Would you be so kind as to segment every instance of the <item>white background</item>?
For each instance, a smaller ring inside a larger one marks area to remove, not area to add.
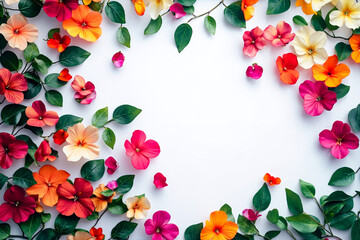
[[[108,105],[110,114],[119,105],[130,104],[144,110],[133,123],[123,126],[112,123],[108,126],[115,131],[117,140],[113,152],[100,139],[98,143],[101,148],[100,158],[114,157],[120,164],[118,171],[110,177],[106,172],[103,179],[93,184],[105,183],[126,174],[136,174],[134,187],[124,198],[145,193],[152,205],[148,217],[158,210],[165,210],[171,213],[171,223],[176,223],[180,229],[179,239],[183,239],[183,232],[189,225],[206,221],[212,211],[218,210],[224,203],[231,204],[235,217],[244,209],[253,207],[250,200],[263,183],[262,177],[268,172],[283,179],[281,185],[271,187],[272,203],[269,209],[279,208],[282,216],[290,216],[286,206],[285,187],[300,193],[298,181],[302,179],[316,185],[318,198],[336,189],[327,185],[331,175],[338,168],[348,166],[357,169],[359,165],[360,151],[352,151],[344,160],[337,160],[331,156],[330,151],[321,147],[317,135],[324,129],[330,129],[335,120],[347,121],[347,113],[360,102],[358,77],[360,69],[350,58],[345,62],[351,67],[351,75],[342,82],[352,86],[349,94],[335,104],[334,109],[317,117],[308,116],[304,111],[298,89],[299,83],[312,78],[310,69],[306,71],[298,67],[300,78],[295,86],[286,85],[281,82],[275,63],[277,56],[293,51],[292,47],[273,47],[270,43],[253,58],[245,57],[242,52],[244,29],[235,28],[225,22],[222,5],[211,14],[217,21],[216,35],[212,36],[206,31],[202,18],[192,21],[193,34],[191,42],[180,55],[177,51],[173,37],[176,27],[187,20],[189,15],[177,21],[170,13],[163,18],[163,25],[158,34],[144,37],[143,32],[150,19],[147,12],[142,18],[136,15],[130,1],[122,1],[126,14],[126,26],[131,34],[131,48],[127,49],[116,42],[116,31],[120,25],[112,23],[103,12],[103,34],[96,43],[88,43],[78,38],[72,38],[72,45],[79,45],[92,53],[90,57],[83,65],[69,69],[72,76],[79,75],[96,85],[97,97],[90,105],[79,105],[73,98],[74,92],[69,83],[60,90],[64,97],[64,108],[55,107],[46,103],[43,91],[36,97],[43,99],[48,109],[56,111],[61,115],[72,114],[84,117],[84,125],[90,124],[93,112]],[[133,168],[123,146],[125,140],[131,138],[132,132],[137,129],[143,130],[149,138],[159,142],[162,154],[152,160],[147,171],[138,171]],[[303,15],[300,8],[293,6],[289,12],[275,16],[266,16],[266,2],[255,4],[255,17],[246,23],[248,31],[258,25],[262,30],[270,23],[275,26],[281,20],[285,20],[292,25],[295,32],[299,27],[292,24],[292,17],[297,14]],[[38,18],[28,20],[38,26],[41,34],[36,42],[42,52],[56,62],[58,53],[46,46],[47,30],[61,26],[55,18],[49,19],[43,12]],[[80,175],[80,167],[87,161],[83,159],[76,163],[68,162],[60,147],[60,156],[53,165],[69,172],[72,180]],[[103,227],[108,239],[112,228],[124,218],[107,213],[96,227]],[[264,68],[263,77],[258,80],[248,79],[245,74],[246,68],[255,62]],[[156,189],[153,184],[153,175],[161,171],[168,179],[169,186],[163,189]],[[125,65],[119,70],[112,65],[111,56],[120,49],[125,55]],[[197,1],[195,14],[200,14],[216,5],[218,1]],[[152,239],[144,233],[143,220],[137,221],[140,225],[130,239]],[[261,233],[277,228],[269,225],[264,214],[259,220]],[[303,199],[305,210],[320,216],[312,200]],[[24,164],[17,160],[9,170],[1,171],[8,175]],[[352,187],[341,189],[352,195],[358,185],[358,177]],[[334,41],[327,41],[328,55],[334,54]],[[92,225],[83,220],[78,227],[89,229]],[[58,64],[48,73],[58,72],[63,68]],[[350,239],[349,233],[336,232],[345,239]],[[283,234],[278,239],[289,239],[287,235]],[[31,106],[32,100],[22,103]],[[10,129],[1,126],[2,130]],[[51,132],[52,128],[45,130]]]

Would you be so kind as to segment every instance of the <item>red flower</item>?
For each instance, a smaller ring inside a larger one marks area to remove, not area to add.
[[[59,130],[53,135],[53,139],[55,144],[62,145],[66,140],[69,135],[65,130],[61,129]]]
[[[17,104],[21,103],[23,101],[24,97],[23,91],[26,91],[28,88],[28,86],[24,76],[22,74],[18,73],[11,74],[11,73],[8,69],[4,68],[3,68],[1,69],[0,70],[0,94],[5,96],[6,100],[9,102]]]
[[[93,201],[89,198],[93,195],[93,188],[89,181],[82,178],[76,178],[72,186],[69,182],[65,182],[57,187],[57,192],[59,196],[59,200],[57,206],[57,211],[63,215],[69,216],[75,213],[76,216],[80,218],[85,218],[91,215],[95,208]]]
[[[54,33],[52,38],[47,41],[48,48],[49,47],[53,49],[57,49],[58,52],[63,52],[66,48],[70,44],[71,40],[69,36],[65,35],[62,38],[59,33]]]
[[[103,232],[103,229],[101,228],[96,228],[92,227],[90,230],[91,237],[92,236],[96,237],[96,239],[94,240],[103,240],[105,236],[104,235],[102,232]]]
[[[59,119],[59,117],[57,113],[53,111],[46,111],[46,107],[42,101],[38,100],[38,101],[33,102],[32,107],[27,107],[25,111],[25,113],[28,118],[27,123],[29,126],[42,127],[45,125],[52,126],[56,125]]]
[[[40,145],[38,149],[37,149],[35,153],[35,157],[36,161],[41,162],[43,162],[47,160],[51,161],[55,161],[56,160],[56,156],[49,155],[52,153],[52,150],[50,146],[48,141],[47,140],[43,140]]]
[[[36,206],[35,199],[29,196],[25,197],[25,193],[24,189],[18,186],[14,185],[7,189],[4,195],[4,199],[7,203],[3,203],[0,207],[0,220],[5,222],[12,218],[15,223],[26,222],[30,216],[35,213],[35,208]]]
[[[58,77],[59,80],[62,81],[69,82],[67,81],[71,80],[72,76],[69,74],[69,70],[66,68],[64,68],[60,73]]]
[[[18,159],[24,158],[26,155],[28,150],[28,146],[25,141],[15,139],[15,137],[14,136],[4,132],[0,134],[0,166],[5,169],[7,169],[12,165],[13,159],[13,158]]]
[[[269,173],[266,173],[264,177],[263,178],[264,181],[268,183],[269,183],[270,186],[277,185],[279,185],[281,183],[281,179],[280,178],[271,176]]]
[[[276,64],[278,69],[280,73],[280,80],[286,84],[290,84],[291,85],[296,83],[299,77],[299,72],[295,69],[298,65],[298,63],[296,55],[292,53],[286,53],[288,54],[284,54],[282,58],[279,56],[276,61]]]
[[[46,0],[43,6],[44,12],[50,17],[56,17],[56,19],[60,22],[62,22],[67,19],[71,18],[72,14],[72,10],[75,10],[79,5],[77,0],[61,0],[63,1],[55,0]]]
[[[254,210],[250,209],[244,209],[242,213],[244,217],[251,221],[255,221],[261,216],[258,211],[255,212]]]
[[[157,189],[158,188],[163,188],[169,185],[166,182],[166,177],[161,173],[159,172],[154,175],[154,180],[153,182]]]
[[[265,39],[263,37],[263,32],[258,26],[250,31],[245,31],[243,35],[243,39],[244,43],[243,52],[244,54],[250,57],[255,57],[258,51],[265,47],[266,43]]]

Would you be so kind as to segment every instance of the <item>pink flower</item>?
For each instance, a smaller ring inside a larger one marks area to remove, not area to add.
[[[60,22],[62,22],[67,19],[70,19],[72,15],[72,10],[75,10],[79,5],[77,0],[60,0],[62,1],[56,0],[46,0],[43,6],[44,12],[50,17],[56,17],[56,19]]]
[[[256,212],[251,209],[244,209],[242,213],[244,217],[251,221],[255,221],[261,216],[263,216],[258,213],[260,212]]]
[[[90,81],[86,82],[85,82],[84,78],[78,75],[77,74],[74,78],[73,82],[71,84],[72,87],[76,92],[74,96],[74,97],[76,100],[78,102],[82,104],[90,104],[96,97],[95,85],[91,82]]]
[[[110,175],[114,173],[117,169],[119,166],[117,161],[112,157],[108,157],[105,162],[105,167],[106,165],[108,167],[107,171],[109,175],[110,173]]]
[[[244,44],[243,53],[248,56],[251,57],[252,57],[256,56],[257,52],[263,48],[265,47],[266,43],[265,39],[263,37],[263,32],[258,26],[250,31],[245,31],[243,37]]]
[[[124,145],[126,150],[126,155],[132,157],[131,160],[132,164],[134,168],[139,170],[141,169],[145,169],[149,166],[150,160],[148,159],[153,158],[154,158],[158,156],[160,152],[160,147],[157,142],[153,140],[149,140],[145,141],[146,140],[146,136],[144,132],[140,130],[137,130],[132,133],[131,143],[127,140],[126,140]]]
[[[319,135],[319,140],[321,145],[326,148],[331,148],[331,153],[334,157],[338,159],[342,159],[349,154],[349,149],[357,149],[359,146],[359,139],[356,135],[352,133],[348,124],[341,121],[334,121],[331,131],[327,129],[323,130]]]
[[[118,185],[117,181],[113,180],[112,181],[108,181],[110,182],[106,185],[107,189],[108,187],[109,189],[114,191],[118,186]]]
[[[13,162],[13,158],[16,159],[20,159],[25,157],[27,153],[28,149],[28,146],[25,141],[15,139],[15,137],[14,136],[4,132],[3,132],[1,133],[0,134],[0,165],[3,169],[7,169],[11,166]]]
[[[163,188],[169,185],[166,182],[166,177],[161,173],[159,172],[154,175],[154,180],[153,182],[157,189],[158,188]]]
[[[59,120],[59,117],[57,113],[53,111],[46,111],[46,108],[44,103],[40,100],[33,102],[31,107],[29,106],[26,108],[25,113],[28,118],[27,123],[29,126],[42,127],[46,125],[51,126],[55,126]]]
[[[125,58],[121,51],[120,51],[116,53],[115,53],[112,58],[112,61],[115,67],[119,68],[123,66],[123,61],[124,63]]]
[[[172,240],[176,238],[179,234],[179,230],[177,226],[174,224],[169,224],[168,221],[169,223],[171,217],[169,213],[165,211],[159,211],[155,212],[152,219],[148,219],[145,223],[144,225],[146,234],[151,235],[152,235],[152,240]]]
[[[323,113],[324,109],[330,111],[333,107],[333,106],[337,101],[335,92],[328,90],[328,87],[322,82],[318,81],[314,83],[314,82],[307,80],[299,85],[299,90],[301,97],[305,100],[303,105],[306,113],[312,116],[317,116]]]
[[[295,36],[295,33],[291,33],[292,28],[289,24],[283,21],[281,21],[277,24],[276,29],[274,26],[270,25],[264,30],[264,35],[263,35],[266,40],[271,41],[272,45],[276,47],[279,46],[284,46],[293,40]]]
[[[253,64],[247,68],[246,73],[247,77],[250,77],[254,79],[258,79],[262,76],[263,70],[263,68],[257,64],[255,63]]]
[[[175,3],[170,6],[170,11],[174,13],[175,14],[175,18],[178,19],[186,15],[186,11],[185,13],[184,8],[180,3]]]

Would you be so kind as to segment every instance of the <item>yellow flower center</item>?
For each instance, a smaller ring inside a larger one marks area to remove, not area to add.
[[[342,144],[342,139],[340,138],[337,139],[337,144],[340,145]]]
[[[309,49],[308,52],[309,55],[311,55],[315,52],[314,51],[313,49]]]
[[[141,151],[139,150],[141,149],[137,148],[135,150],[137,153]]]
[[[215,229],[215,233],[218,234],[220,233],[220,230],[219,229]]]
[[[255,42],[253,39],[251,43],[254,44]]]
[[[15,204],[15,205],[17,208],[20,204],[21,203],[17,201]]]
[[[285,67],[282,69],[285,71],[288,69]]]
[[[41,116],[40,115],[38,119],[41,120],[44,118]]]
[[[281,35],[278,35],[279,40],[281,37]]]
[[[320,101],[321,99],[321,97],[319,95],[316,99],[316,101]]]
[[[156,229],[156,233],[160,233],[161,230],[158,228]]]

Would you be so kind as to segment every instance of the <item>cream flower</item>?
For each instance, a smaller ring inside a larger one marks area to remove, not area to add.
[[[320,10],[323,6],[332,1],[330,0],[305,0],[305,2],[309,4],[310,3],[311,3],[312,9],[316,12]]]
[[[18,3],[21,1],[19,0],[5,0],[5,3],[9,5],[16,4],[14,3]]]
[[[330,13],[330,23],[333,25],[341,27],[345,24],[347,28],[355,29],[359,27],[360,27],[360,3],[357,3],[353,0],[338,0],[337,5],[338,10],[336,10]]]
[[[126,205],[128,208],[126,215],[128,218],[143,219],[145,218],[147,214],[147,210],[149,210],[151,206],[149,200],[145,197],[141,197],[139,200],[139,197],[131,197],[126,200]]]
[[[148,7],[149,7],[150,15],[152,19],[157,19],[157,18],[160,14],[160,12],[164,10],[168,10],[173,3],[173,1],[171,0],[144,0],[145,5]]]
[[[292,44],[295,50],[296,54],[298,58],[299,65],[304,68],[307,69],[311,68],[315,63],[322,64],[326,61],[328,56],[326,51],[324,48],[327,38],[324,32],[316,31],[312,28],[308,26],[304,26],[297,32]]]

